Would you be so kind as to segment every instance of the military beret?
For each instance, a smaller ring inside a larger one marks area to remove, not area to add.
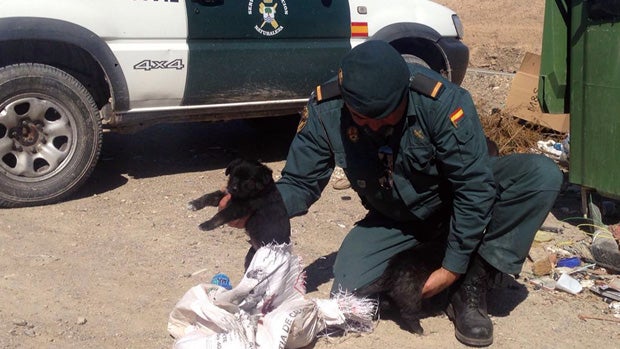
[[[377,119],[383,118],[393,111],[399,105],[408,89],[409,83],[409,69],[401,55],[388,42],[377,40],[369,40],[355,47],[341,60],[338,79],[342,97],[345,103],[355,111],[363,115]]]

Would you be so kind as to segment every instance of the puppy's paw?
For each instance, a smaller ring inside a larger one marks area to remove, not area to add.
[[[199,229],[203,231],[208,231],[213,230],[218,227],[220,226],[220,225],[212,221],[207,221],[199,225]]]
[[[415,318],[405,315],[401,314],[403,318],[405,327],[406,329],[415,334],[422,335],[424,334],[424,331],[420,323],[420,322],[419,318],[415,317]]]
[[[196,202],[192,201],[188,203],[187,202],[186,209],[187,209],[191,211],[195,211],[199,210],[199,209],[195,203]]]

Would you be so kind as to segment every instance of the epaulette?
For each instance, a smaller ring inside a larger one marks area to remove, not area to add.
[[[318,103],[329,100],[336,97],[340,97],[341,93],[337,80],[333,80],[325,83],[316,87],[314,95],[317,102]]]
[[[439,98],[445,87],[442,82],[420,73],[416,73],[416,74],[410,77],[409,88],[419,93],[429,97],[435,99]]]

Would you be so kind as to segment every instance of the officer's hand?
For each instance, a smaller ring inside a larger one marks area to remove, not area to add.
[[[249,216],[247,216],[242,218],[228,222],[227,224],[232,227],[235,228],[244,229]],[[225,208],[228,204],[232,196],[228,193],[221,199],[218,205],[218,211],[220,211]]]
[[[460,274],[452,272],[442,267],[433,272],[429,277],[423,287],[422,294],[422,298],[428,298],[433,296],[439,293],[454,283],[460,276]]]

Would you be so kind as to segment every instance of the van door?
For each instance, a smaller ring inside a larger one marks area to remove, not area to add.
[[[188,24],[189,67],[183,105],[191,105],[307,98],[315,86],[335,75],[340,58],[351,49],[350,40],[350,17],[348,1],[320,0],[287,1],[283,0],[186,0]]]

